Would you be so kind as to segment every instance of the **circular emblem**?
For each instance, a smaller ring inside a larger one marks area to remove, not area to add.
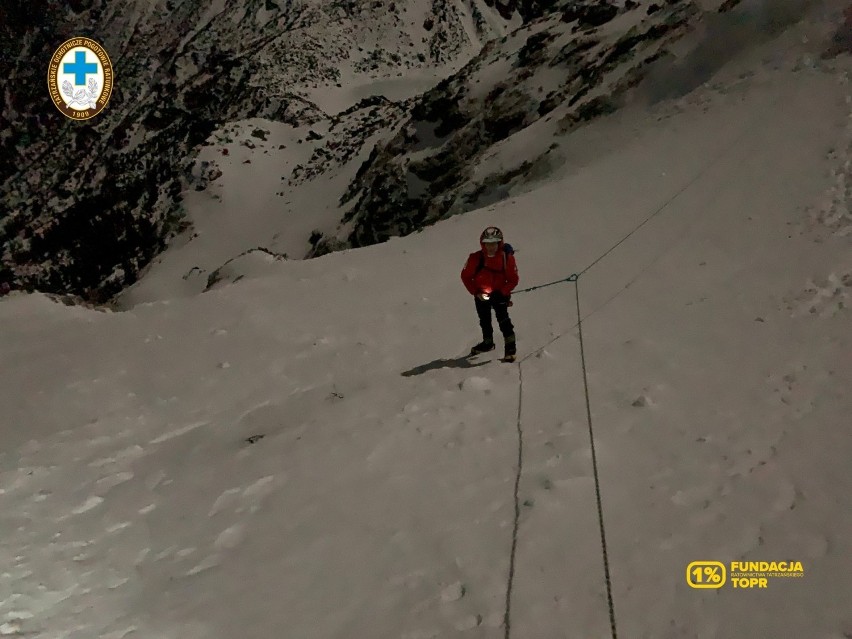
[[[84,36],[68,40],[61,45],[52,56],[48,72],[48,84],[52,101],[61,112],[69,118],[77,120],[88,120],[101,112],[109,100],[113,85],[113,70],[111,62],[105,50],[96,42]]]

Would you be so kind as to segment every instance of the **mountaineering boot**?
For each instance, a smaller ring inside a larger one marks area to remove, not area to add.
[[[495,349],[495,344],[493,340],[486,339],[472,347],[470,355],[472,356],[490,351]]]
[[[505,336],[505,345],[504,356],[501,361],[508,362],[514,362],[516,358],[516,341],[514,333],[509,335]]]

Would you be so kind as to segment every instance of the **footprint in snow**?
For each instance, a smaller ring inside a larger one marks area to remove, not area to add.
[[[482,616],[478,614],[476,615],[469,615],[454,624],[455,629],[459,631],[464,631],[471,630],[481,625],[483,620]]]
[[[238,501],[238,496],[241,492],[241,488],[232,488],[226,490],[220,494],[213,504],[208,514],[208,517],[212,517],[226,509],[230,509],[235,508]]]
[[[112,465],[125,464],[132,462],[145,454],[144,449],[138,445],[132,445],[118,452],[113,456],[100,458],[89,463],[89,467],[98,468]]]
[[[133,472],[121,472],[101,478],[95,482],[96,487],[99,491],[106,492],[114,487],[131,480],[134,476]]]
[[[465,588],[460,582],[456,582],[444,588],[441,594],[441,600],[445,603],[453,602],[462,598],[465,593]]]
[[[188,576],[192,576],[218,566],[221,562],[221,558],[218,554],[214,554],[207,557],[198,564],[185,573]]]
[[[104,499],[100,497],[96,496],[90,496],[84,503],[78,506],[72,510],[72,514],[79,515],[89,511],[97,507],[103,503]]]
[[[258,505],[260,501],[270,494],[273,488],[273,483],[275,478],[272,474],[259,479],[243,490],[242,498],[254,505]]]
[[[198,422],[194,422],[167,432],[154,439],[149,442],[151,444],[158,444],[183,435],[205,425],[210,423],[206,421],[200,421]]]
[[[226,529],[220,533],[214,542],[213,546],[218,550],[232,549],[238,546],[242,541],[245,535],[245,526],[241,522]]]
[[[493,386],[492,381],[484,377],[474,376],[461,381],[461,389],[463,390],[478,391],[487,393],[491,391]]]
[[[228,489],[222,492],[212,505],[207,516],[212,518],[229,510],[232,515],[239,515],[247,509],[252,514],[260,508],[262,501],[274,490],[275,476],[270,475],[261,478],[244,488],[237,487]],[[235,548],[242,544],[246,535],[246,525],[242,522],[238,522],[221,531],[212,543],[213,552],[186,572],[185,576],[193,576],[220,565],[222,558],[222,553]],[[180,557],[188,555],[196,550],[187,548]]]

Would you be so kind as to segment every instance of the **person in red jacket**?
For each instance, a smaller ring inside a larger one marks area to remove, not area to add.
[[[511,292],[517,286],[519,279],[514,253],[510,245],[504,243],[503,234],[499,228],[491,226],[485,229],[480,236],[481,250],[470,254],[461,273],[461,278],[465,287],[475,298],[475,305],[484,340],[472,348],[471,355],[485,352],[495,349],[491,312],[492,307],[504,340],[505,349],[504,360],[514,361],[516,350],[516,339],[513,325],[508,314]]]

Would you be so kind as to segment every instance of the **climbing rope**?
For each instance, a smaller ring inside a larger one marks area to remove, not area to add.
[[[582,326],[583,322],[579,318],[578,325],[579,339],[581,358],[588,429],[590,442],[596,497],[602,552],[604,572],[612,637],[613,639],[617,638],[615,615],[607,548],[599,477],[591,413],[587,372]],[[575,280],[575,293],[577,317],[582,318],[580,307],[579,282]]]
[[[764,116],[762,111],[735,139],[712,158],[696,175],[633,228],[587,266],[579,272],[562,279],[515,291],[515,293],[524,293],[571,281],[575,284],[575,297],[577,321],[570,329],[578,328],[587,422],[590,442],[602,556],[610,625],[612,639],[617,639],[617,628],[603,512],[602,500],[594,437],[582,324],[585,319],[580,312],[579,278],[592,268],[668,207],[703,176],[748,134],[754,132],[754,126]],[[519,487],[523,469],[523,435],[522,418],[523,372],[522,364],[530,357],[565,335],[566,331],[551,339],[548,343],[523,357],[518,362],[519,384],[518,407],[516,428],[518,439],[518,458],[514,488],[514,517],[504,618],[504,639],[510,639],[511,627],[511,602],[515,570],[520,513],[519,496]],[[593,314],[608,304],[630,286],[640,276],[641,272],[625,286],[588,315]],[[780,96],[771,102],[778,103]],[[791,44],[785,52],[792,48]]]
[[[617,639],[616,621],[604,521],[600,483],[591,411],[584,342],[582,330],[582,316],[580,307],[579,284],[579,277],[575,274],[566,279],[529,289],[533,290],[561,282],[573,282],[575,286],[575,298],[578,321],[576,325],[579,329],[579,338],[588,430],[591,450],[597,509],[607,598],[612,639]],[[514,487],[514,516],[504,619],[504,639],[511,639],[511,601],[514,580],[520,513],[519,485],[523,470],[523,430],[522,419],[523,373],[522,364],[531,354],[518,361],[519,384],[516,428],[518,439],[518,457]]]
[[[574,282],[578,280],[579,275],[575,273],[566,278],[552,282],[520,290],[514,291],[515,294],[537,290],[543,288],[557,284],[568,282]]]
[[[516,425],[518,440],[518,457],[514,487],[514,518],[512,534],[512,541],[510,554],[509,571],[506,593],[506,602],[504,616],[504,639],[509,639],[511,630],[511,600],[514,578],[520,514],[519,495],[519,487],[522,474],[523,454],[523,436],[521,415],[522,409],[523,385],[523,377],[522,370],[519,366],[519,390],[517,420]]]

